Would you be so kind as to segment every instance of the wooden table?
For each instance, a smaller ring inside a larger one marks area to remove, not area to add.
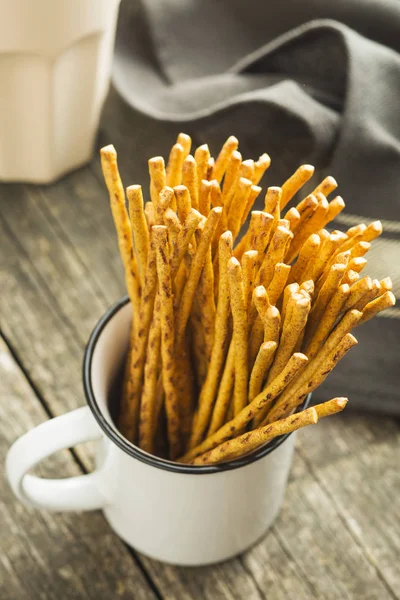
[[[27,508],[15,499],[3,477],[1,488],[0,596],[1,600],[78,599],[188,599],[305,600],[310,598],[377,600],[400,598],[400,471],[399,428],[394,419],[347,412],[299,432],[297,450],[283,510],[273,527],[263,540],[245,554],[225,564],[204,568],[178,568],[158,563],[134,552],[112,533],[100,512],[54,514]],[[84,404],[81,380],[82,353],[91,330],[106,308],[124,293],[122,270],[106,193],[96,153],[92,163],[51,186],[7,185],[0,186],[2,258],[1,289],[2,335],[0,353],[0,378],[2,383],[0,433],[2,467],[7,449],[18,436],[46,419]],[[166,153],[178,131],[176,126],[153,122],[131,111],[112,91],[104,111],[98,146],[113,142],[119,152],[122,175],[126,183],[146,181],[147,157]],[[91,470],[91,447],[79,447],[72,451],[63,451],[44,463],[40,471],[47,476],[67,476]]]

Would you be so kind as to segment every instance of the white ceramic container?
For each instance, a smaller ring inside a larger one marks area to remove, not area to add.
[[[108,89],[118,10],[120,0],[0,0],[0,180],[48,183],[88,161],[91,157],[102,106]]]
[[[127,347],[132,307],[126,297],[110,309],[97,325],[88,343],[84,361],[84,385],[88,406],[45,422],[21,437],[10,449],[6,463],[7,475],[14,492],[26,504],[58,511],[102,509],[112,529],[132,547],[153,558],[180,565],[202,565],[222,561],[240,553],[253,544],[267,531],[277,515],[282,503],[292,459],[295,434],[285,435],[244,457],[220,465],[200,466],[183,465],[160,459],[144,452],[126,440],[118,431],[110,413],[113,383],[121,368]],[[97,468],[93,473],[68,479],[48,480],[26,474],[35,464],[56,451],[89,440],[98,440]]]

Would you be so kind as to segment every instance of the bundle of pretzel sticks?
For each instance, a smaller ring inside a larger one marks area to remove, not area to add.
[[[145,451],[178,462],[204,465],[230,460],[247,453],[274,439],[343,409],[348,399],[340,397],[304,410],[299,410],[308,394],[317,388],[357,341],[350,331],[396,303],[389,276],[381,281],[360,275],[367,263],[365,255],[382,231],[381,221],[354,226],[344,232],[326,228],[346,205],[340,196],[327,199],[338,186],[333,177],[327,177],[294,206],[288,206],[314,174],[314,167],[302,164],[280,187],[267,187],[263,210],[251,210],[262,190],[259,184],[270,165],[270,157],[265,153],[256,161],[242,159],[235,136],[229,137],[214,160],[206,143],[191,153],[191,137],[180,133],[165,164],[162,156],[149,159],[150,187],[146,201],[140,185],[131,185],[124,191],[113,145],[101,149],[102,168],[110,199],[133,314],[122,392],[119,427],[124,436]]]

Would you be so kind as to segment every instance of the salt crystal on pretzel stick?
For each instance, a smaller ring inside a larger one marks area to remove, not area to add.
[[[328,221],[326,222],[330,222],[335,219],[338,214],[345,208],[345,203],[342,197],[338,196],[337,195],[329,204],[327,217]]]
[[[177,137],[176,143],[181,145],[183,149],[184,153],[184,157],[185,157],[189,154],[191,149],[192,141],[190,136],[184,133],[179,133]]]
[[[177,461],[179,462],[188,463],[201,454],[210,450],[229,439],[236,436],[267,404],[271,404],[275,399],[306,364],[308,360],[306,356],[300,353],[297,353],[292,356],[282,372],[273,382],[262,390],[251,403],[246,406],[230,421],[226,423],[213,434],[208,437],[200,444],[188,452]]]
[[[198,147],[195,152],[194,157],[196,163],[197,169],[197,180],[200,189],[201,181],[207,178],[206,177],[208,166],[208,161],[210,158],[210,152],[207,144]]]
[[[314,167],[310,165],[301,165],[285,182],[282,186],[281,209],[283,209],[287,204],[307,181],[311,178],[314,172]]]
[[[226,141],[223,146],[215,162],[215,165],[213,171],[213,178],[220,182],[228,166],[232,153],[237,150],[239,143],[236,137],[230,136]]]
[[[254,363],[251,373],[249,385],[249,394],[248,401],[249,403],[261,392],[262,386],[274,357],[277,346],[276,342],[271,341],[262,343]]]
[[[240,176],[239,174],[242,161],[242,157],[239,151],[234,151],[231,156],[225,173],[223,185],[222,189],[223,199],[223,203],[229,210],[230,203],[233,197],[235,191],[235,187],[238,180]]]
[[[200,241],[198,245],[196,254],[192,262],[191,268],[182,296],[177,314],[176,333],[176,338],[178,347],[182,343],[194,296],[204,263],[206,259],[207,252],[210,245],[221,215],[222,209],[220,206],[211,210],[206,222]]]
[[[291,271],[291,267],[283,263],[277,263],[275,266],[273,278],[268,286],[267,291],[271,304],[275,305],[281,296],[284,291],[289,275]]]
[[[241,265],[233,256],[228,262],[227,268],[233,325],[232,339],[234,344],[235,360],[235,371],[234,394],[233,398],[234,406],[234,415],[238,414],[247,402],[248,370],[248,325],[244,295],[243,290],[243,278]]]
[[[166,184],[173,188],[181,184],[182,182],[182,169],[183,163],[185,156],[184,149],[182,145],[177,142],[172,148],[169,157],[166,169]]]
[[[161,156],[149,159],[148,164],[149,171],[150,177],[150,196],[156,210],[157,210],[159,194],[161,190],[165,187],[167,183],[166,176],[164,160]]]
[[[140,304],[140,281],[137,262],[134,255],[132,233],[128,214],[125,203],[125,195],[118,169],[117,160],[117,155],[114,146],[110,145],[101,149],[101,162],[104,178],[109,192],[111,209],[117,233],[119,249],[124,267],[126,285],[129,297],[133,307],[133,324],[136,332],[138,327],[138,319]]]
[[[312,192],[313,195],[316,195],[317,193],[321,193],[326,197],[333,191],[338,187],[338,185],[335,179],[331,176],[327,176]]]
[[[320,353],[322,357],[318,364],[310,362],[304,370],[300,378],[306,379],[305,383],[296,386],[297,382],[295,381],[292,387],[284,391],[268,414],[261,426],[264,426],[286,417],[302,403],[309,393],[310,393],[320,386],[336,365],[354,345],[358,343],[356,339],[352,334],[348,333],[343,338],[339,340],[335,349],[329,353],[323,349]],[[310,371],[306,368],[310,366]]]
[[[144,212],[144,206],[141,185],[134,185],[128,187],[126,191],[129,205],[129,210],[135,248],[140,271],[141,284],[143,286],[147,264],[148,253],[149,249],[149,233]]]
[[[198,187],[197,174],[197,168],[195,160],[193,156],[189,154],[184,160],[182,168],[182,183],[188,188],[191,200],[191,204],[194,209],[198,210],[199,208]]]
[[[366,322],[372,318],[381,311],[391,307],[395,305],[396,299],[394,295],[391,291],[387,291],[382,295],[367,304],[362,311],[363,315],[359,323],[359,325]]]
[[[255,201],[263,189],[260,186],[252,185],[250,189],[250,191],[245,208],[242,215],[241,222],[241,226],[243,226],[246,221]]]
[[[252,182],[253,182],[254,174],[254,160],[250,159],[249,159],[242,162],[239,173],[240,173],[240,177],[243,177],[250,180]]]
[[[154,238],[156,253],[157,274],[159,283],[160,304],[161,342],[162,374],[162,379],[165,396],[165,402],[169,448],[169,453],[172,460],[178,456],[181,449],[179,408],[177,399],[176,382],[174,319],[172,288],[172,282],[169,252],[167,228],[163,226],[154,226],[152,230]]]
[[[199,184],[199,192],[198,199],[199,211],[203,216],[208,216],[210,209],[210,200],[211,182],[206,180],[202,180]]]
[[[313,407],[317,413],[319,419],[328,416],[335,414],[343,410],[346,406],[348,402],[348,399],[343,397],[338,397],[333,399],[317,405]]]
[[[257,162],[255,163],[254,168],[253,184],[258,185],[265,173],[268,169],[271,163],[271,160],[268,154],[264,153],[264,154],[260,156]]]
[[[309,425],[316,424],[318,420],[318,415],[314,407],[312,407],[266,426],[243,434],[233,439],[226,441],[213,449],[197,457],[193,461],[193,465],[201,465],[214,464],[234,459],[244,455],[262,446],[277,437],[288,434],[301,428]]]
[[[230,302],[229,288],[227,270],[228,262],[232,255],[232,248],[233,242],[231,232],[227,231],[221,237],[219,243],[219,267],[220,277],[219,284],[220,290],[215,321],[215,335],[209,367],[205,382],[200,392],[198,412],[195,419],[189,446],[191,448],[201,442],[209,423],[215,402],[219,380],[221,376],[224,361],[227,353],[230,334],[229,330]]]
[[[314,259],[318,254],[320,246],[320,237],[316,234],[311,234],[307,239],[303,245],[301,249],[298,257],[296,262],[293,266],[290,274],[289,283],[298,282],[302,282],[302,278],[306,271],[309,261]],[[310,277],[311,275],[309,272],[308,274]]]
[[[310,361],[317,354],[325,341],[329,336],[334,327],[334,326],[342,311],[350,293],[350,289],[349,285],[345,283],[340,285],[328,303],[312,337],[308,342],[304,353],[309,357]]]

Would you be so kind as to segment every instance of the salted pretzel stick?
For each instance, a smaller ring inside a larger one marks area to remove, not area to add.
[[[333,295],[341,283],[345,270],[345,265],[339,264],[335,264],[330,269],[326,280],[319,293],[311,311],[307,329],[307,336],[312,335],[313,332],[323,315],[325,308],[331,299]]]
[[[249,453],[277,437],[288,434],[303,427],[317,423],[318,419],[318,414],[314,407],[312,407],[266,426],[241,435],[233,439],[226,441],[213,449],[195,458],[192,464],[197,465],[203,465],[219,463],[228,461]]]
[[[309,217],[313,212],[318,204],[318,200],[316,198],[313,194],[310,194],[301,201],[295,206],[300,215],[302,221]]]
[[[286,417],[302,403],[309,393],[310,393],[320,386],[336,365],[351,348],[358,343],[356,339],[352,334],[348,333],[339,341],[335,350],[328,355],[323,351],[319,354],[323,354],[324,359],[323,364],[319,363],[319,365],[309,376],[307,382],[291,393],[287,389],[287,394],[283,393],[278,400],[275,405],[269,412],[266,418],[262,424],[262,426],[269,424]],[[306,368],[303,373],[304,376]]]
[[[305,353],[309,358],[311,360],[319,351],[323,344],[330,334],[334,327],[335,323],[342,311],[350,293],[350,288],[348,284],[341,284],[333,295],[326,308],[317,326],[315,331],[306,348]]]
[[[211,182],[206,180],[202,180],[199,184],[199,191],[198,198],[199,212],[203,215],[207,217],[209,213],[210,209],[210,200]]]
[[[251,403],[246,406],[230,421],[226,423],[218,430],[207,438],[200,444],[196,447],[192,449],[177,461],[179,462],[188,463],[201,454],[210,450],[222,443],[235,436],[246,427],[246,426],[267,404],[271,404],[274,400],[285,388],[304,366],[307,362],[307,358],[304,354],[297,353],[292,356],[282,372],[272,383],[264,388],[254,399]]]
[[[350,270],[352,270],[358,273],[360,273],[366,265],[367,264],[367,260],[365,258],[361,257],[357,257],[355,258],[350,260],[348,264],[346,269],[346,273]]]
[[[223,206],[222,194],[219,183],[215,180],[213,180],[209,182],[210,186],[210,200],[212,207]]]
[[[184,223],[188,216],[192,207],[191,204],[191,200],[189,191],[187,187],[183,185],[178,185],[173,188],[177,207],[177,212],[180,222]]]
[[[392,287],[392,282],[390,277],[387,277],[379,281],[381,286],[382,292],[391,291],[393,286]]]
[[[308,279],[301,284],[299,288],[299,293],[306,292],[310,298],[310,300],[313,296],[315,288],[314,283],[312,280]]]
[[[313,407],[317,413],[319,419],[335,414],[342,411],[346,406],[348,402],[348,399],[343,397],[338,397],[333,399],[317,405]]]
[[[272,215],[269,214],[262,211],[252,211],[248,230],[238,243],[234,251],[234,256],[240,260],[243,254],[247,249],[256,250],[259,256],[259,261],[261,262],[265,251],[269,242],[274,220]]]
[[[177,138],[176,143],[181,145],[183,149],[184,153],[184,157],[185,157],[189,154],[191,149],[192,141],[190,136],[184,133],[179,133]]]
[[[207,164],[207,170],[205,178],[206,179],[210,181],[213,179],[213,174],[215,162],[213,157],[210,157]]]
[[[329,202],[327,218],[327,222],[330,222],[335,219],[338,214],[340,214],[345,207],[345,203],[342,197],[338,196],[337,196],[330,202]]]
[[[281,296],[284,291],[289,275],[291,271],[291,267],[283,263],[277,263],[275,266],[273,277],[269,285],[268,286],[267,291],[271,304],[275,305]]]
[[[370,250],[371,246],[370,242],[365,242],[361,241],[354,245],[350,250],[350,260],[357,257],[362,257]]]
[[[129,205],[129,210],[132,230],[134,239],[134,243],[138,261],[140,273],[141,284],[144,285],[145,271],[147,266],[147,262],[149,249],[149,233],[144,212],[144,207],[141,185],[134,185],[128,187],[126,191]]]
[[[372,291],[372,280],[368,275],[354,283],[350,289],[350,294],[345,306],[345,309],[348,310],[353,308],[357,308],[356,306],[366,293]]]
[[[173,251],[177,236],[181,230],[182,226],[177,215],[175,211],[173,211],[170,207],[165,210],[164,216],[164,223],[168,229],[168,236],[170,249],[170,253],[174,252]]]
[[[179,143],[176,143],[172,148],[169,157],[166,169],[166,184],[173,188],[181,184],[182,182],[182,168],[185,155],[183,146]]]
[[[234,367],[235,363],[235,354],[233,341],[231,341],[228,352],[220,383],[217,389],[217,396],[212,414],[209,428],[207,433],[207,437],[215,433],[224,424],[229,406],[231,404],[233,412],[233,408],[232,395],[234,387],[234,377],[235,371]]]
[[[197,167],[197,179],[199,187],[200,187],[202,180],[206,179],[207,170],[208,166],[208,161],[210,158],[210,153],[208,145],[205,144],[198,147],[195,152],[194,157]]]
[[[287,204],[307,181],[311,178],[314,172],[314,167],[310,165],[301,165],[285,182],[282,186],[281,209],[283,209]]]
[[[287,243],[294,237],[291,231],[281,226],[278,226],[275,231],[269,244],[267,253],[265,255],[257,276],[257,285],[263,284],[266,288],[271,282],[274,273],[275,265],[278,263],[283,263],[287,245]]]
[[[146,220],[146,223],[149,231],[151,228],[155,223],[155,214],[153,202],[149,201],[145,203],[144,211]]]
[[[227,269],[233,324],[232,340],[234,344],[235,360],[234,364],[235,370],[234,397],[233,398],[235,415],[238,414],[247,402],[248,368],[248,326],[243,287],[243,278],[241,265],[233,256],[228,262]]]
[[[240,177],[242,177],[248,179],[252,182],[253,182],[254,174],[254,160],[250,159],[249,159],[242,162],[239,173],[240,173]]]
[[[301,222],[296,229],[296,232],[287,255],[286,260],[290,263],[297,255],[306,241],[313,232],[318,231],[325,226],[328,212],[328,202],[325,197],[322,197],[310,218],[302,224]]]
[[[359,273],[351,269],[347,269],[349,270],[346,270],[341,283],[345,283],[351,286],[356,282],[358,281],[359,277]]]
[[[262,322],[263,322],[267,311],[271,305],[269,297],[267,292],[264,286],[261,285],[254,288],[252,295],[252,314],[249,320],[251,320],[252,323],[257,315],[259,315]]]
[[[374,300],[367,304],[363,310],[363,315],[359,323],[359,325],[366,322],[375,316],[379,312],[388,308],[395,305],[396,299],[394,295],[391,291],[388,291]]]
[[[199,224],[201,217],[200,213],[193,209],[190,212],[177,236],[171,258],[171,266],[173,277],[177,272],[179,267],[187,251],[188,247],[196,228]]]
[[[206,255],[210,245],[221,215],[222,209],[220,206],[211,210],[206,222],[201,238],[196,251],[182,296],[177,314],[176,329],[176,342],[179,347],[182,342],[193,301],[194,296],[204,263],[206,259]]]
[[[258,265],[258,252],[254,250],[249,250],[243,254],[241,263],[242,267],[243,277],[243,288],[244,304],[247,315],[251,305],[251,301],[254,287],[255,283],[256,273]]]
[[[279,341],[281,317],[279,311],[275,306],[271,306],[267,311],[264,318],[261,314],[264,326],[264,341],[273,341],[277,343]]]
[[[235,187],[237,182],[239,178],[240,167],[242,162],[242,157],[239,151],[235,151],[231,154],[224,178],[223,189],[222,187],[223,203],[229,211],[230,203],[234,195],[235,191]]]
[[[347,249],[347,251],[340,253],[336,255],[329,261],[322,274],[318,280],[315,287],[317,296],[318,295],[323,286],[324,286],[333,266],[338,265],[345,265],[345,272],[348,264],[351,259],[351,251]]]
[[[362,237],[361,241],[370,242],[372,241],[381,235],[383,230],[381,221],[377,220],[368,225],[366,229],[362,235]]]
[[[104,178],[109,192],[111,209],[117,233],[119,248],[124,267],[126,285],[128,293],[133,309],[133,325],[136,332],[138,328],[138,318],[140,306],[140,281],[137,263],[134,254],[131,226],[127,210],[125,204],[125,195],[118,169],[117,160],[117,155],[114,146],[110,145],[101,149],[101,162]]]
[[[172,283],[167,230],[166,226],[154,226],[152,230],[155,244],[157,272],[159,284],[160,305],[161,341],[162,375],[162,381],[165,394],[165,404],[167,420],[167,427],[170,458],[175,459],[179,454],[181,446],[180,435],[180,419],[175,382],[176,372],[175,359],[173,299],[172,292]]]
[[[372,301],[383,293],[379,280],[375,279],[372,280],[371,289],[365,292],[365,294],[360,298],[358,302],[356,302],[352,308],[362,311],[367,304]]]
[[[233,242],[231,232],[227,231],[221,237],[219,243],[219,272],[220,272],[218,301],[215,322],[215,335],[209,367],[204,385],[201,390],[199,401],[199,408],[196,416],[189,446],[191,448],[195,446],[202,441],[204,434],[209,423],[214,404],[219,382],[221,375],[225,358],[227,352],[230,333],[229,328],[230,304],[229,285],[228,281],[227,268],[228,262],[232,255],[232,248]]]
[[[327,176],[312,192],[316,197],[317,193],[321,193],[326,197],[333,191],[337,188],[338,185],[335,179],[331,176]]]
[[[197,168],[195,160],[193,156],[189,154],[183,161],[182,172],[182,183],[188,188],[190,196],[192,208],[199,209],[198,186],[197,175]]]
[[[265,153],[259,157],[258,161],[255,162],[254,167],[254,173],[252,181],[254,185],[258,185],[266,171],[267,171],[271,163],[271,160],[268,154]]]
[[[319,251],[320,245],[320,237],[316,234],[311,234],[306,241],[302,247],[296,262],[293,266],[290,275],[289,279],[289,283],[298,282],[302,283],[303,279],[303,274],[305,276],[310,259],[315,261]],[[311,273],[308,273],[308,276],[311,276]]]
[[[228,229],[232,232],[234,241],[240,229],[242,216],[250,194],[252,184],[251,180],[240,177],[236,189],[236,191],[231,203],[228,214]]]
[[[249,394],[248,399],[249,403],[258,395],[262,388],[263,383],[273,360],[277,346],[277,342],[271,341],[262,343],[254,363],[251,373],[249,385]]]
[[[263,189],[260,186],[252,185],[250,189],[250,192],[248,197],[246,206],[243,212],[241,220],[241,226],[243,226],[246,221],[255,201]]]
[[[154,157],[148,160],[148,165],[150,177],[150,196],[156,210],[157,210],[158,202],[159,195],[162,189],[167,185],[165,168],[164,159],[161,157]]]
[[[251,325],[251,332],[249,338],[249,357],[248,361],[250,370],[252,368],[260,347],[263,341],[264,337],[264,327],[262,321],[256,311],[253,321]]]
[[[216,179],[220,183],[225,172],[228,166],[232,153],[237,150],[239,143],[236,137],[230,136],[226,141],[223,146],[215,162],[215,165],[213,171],[213,179]]]
[[[166,186],[160,190],[158,197],[158,201],[155,213],[155,225],[164,225],[164,215],[167,209],[171,204],[171,203],[174,198],[174,192],[172,188]]]
[[[204,336],[206,355],[207,361],[206,359],[207,366],[211,355],[213,346],[215,329],[215,321],[216,309],[214,297],[214,276],[212,260],[211,245],[206,254],[204,265],[200,277],[198,285],[197,296],[200,312],[201,320]]]
[[[267,190],[264,201],[264,212],[271,214],[276,222],[280,219],[281,203],[282,192],[282,188],[274,186],[270,186]]]
[[[293,207],[289,209],[285,215],[285,219],[289,221],[289,227],[293,233],[295,231],[300,221],[300,214],[296,207]]]

